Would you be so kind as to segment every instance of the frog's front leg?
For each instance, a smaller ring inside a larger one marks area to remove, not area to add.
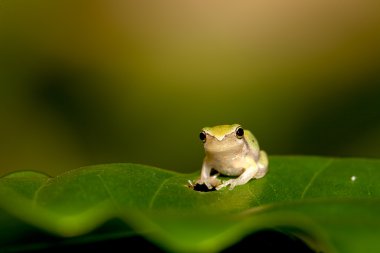
[[[200,179],[196,181],[196,184],[204,184],[206,185],[208,189],[212,189],[212,188],[217,186],[221,184],[221,181],[216,177],[220,174],[216,174],[212,176],[211,177],[211,173],[212,167],[205,161],[204,161],[202,166],[201,175]]]
[[[257,173],[259,169],[256,163],[256,162],[253,161],[244,171],[240,176],[234,179],[230,179],[224,182],[218,186],[217,185],[216,190],[219,190],[229,185],[231,187],[228,189],[232,190],[235,186],[239,185],[243,185],[253,178],[254,178]]]

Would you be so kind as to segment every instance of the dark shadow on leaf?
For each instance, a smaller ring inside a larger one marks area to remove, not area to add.
[[[315,253],[315,251],[311,250],[304,242],[297,238],[272,230],[266,230],[251,234],[244,238],[238,243],[222,251],[222,253],[243,252],[253,252],[257,253],[272,252],[280,252],[284,253],[288,252],[307,253]]]

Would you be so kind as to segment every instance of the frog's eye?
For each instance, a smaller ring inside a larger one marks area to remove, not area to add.
[[[235,132],[237,137],[238,139],[239,137],[239,139],[243,137],[244,133],[244,132],[243,128],[239,127],[238,127]]]
[[[206,136],[205,132],[201,132],[199,135],[200,140],[203,142],[207,141],[206,140]]]

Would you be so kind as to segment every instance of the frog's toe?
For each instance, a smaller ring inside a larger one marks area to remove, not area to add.
[[[231,180],[228,180],[224,182],[216,187],[216,190],[219,190],[225,187],[226,187],[231,184]]]
[[[224,184],[220,184],[220,185],[216,187],[216,190],[219,190],[227,186],[223,183]]]
[[[230,185],[229,190],[233,190],[237,184],[235,183],[237,182],[231,182]]]
[[[223,184],[222,184],[218,186],[217,185],[216,190],[219,190],[223,188],[224,187],[226,186]]]

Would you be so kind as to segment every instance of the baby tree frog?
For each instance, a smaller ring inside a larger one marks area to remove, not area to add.
[[[204,145],[205,154],[200,179],[195,183],[200,184],[205,184],[209,190],[214,187],[218,190],[229,185],[231,191],[235,186],[245,184],[253,178],[262,178],[268,172],[268,158],[265,151],[260,150],[258,142],[251,132],[242,128],[238,123],[231,125],[220,125],[212,127],[206,127],[202,129],[199,136]],[[222,182],[221,180],[217,178],[219,174],[236,177]],[[212,175],[213,170],[218,173]]]

